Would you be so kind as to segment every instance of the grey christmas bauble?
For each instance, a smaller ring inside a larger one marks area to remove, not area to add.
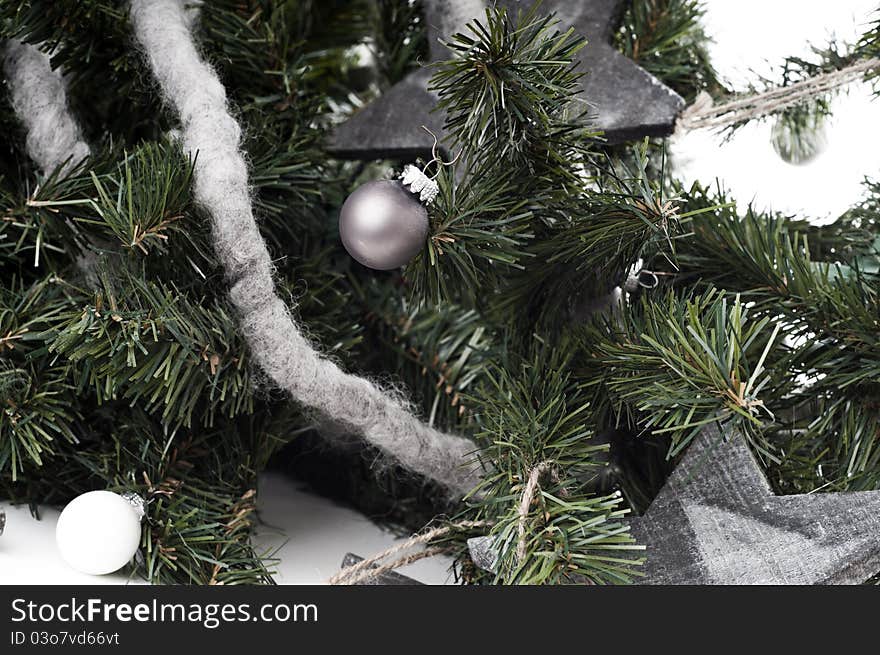
[[[345,201],[340,212],[339,229],[343,245],[352,257],[365,266],[379,270],[388,270],[400,267],[409,262],[424,246],[429,230],[428,212],[416,195],[405,187],[401,181],[382,180],[369,182],[356,189]]]
[[[823,153],[828,144],[825,120],[823,116],[816,114],[807,115],[801,118],[799,123],[779,117],[773,126],[771,132],[771,141],[774,149],[783,161],[790,164],[797,165],[807,164]]]

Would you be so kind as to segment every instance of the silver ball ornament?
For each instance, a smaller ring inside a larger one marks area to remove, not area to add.
[[[800,123],[795,123],[782,117],[778,118],[771,130],[771,142],[774,149],[781,159],[787,163],[794,165],[804,165],[813,161],[826,150],[828,143],[825,117],[819,114],[807,114],[802,118]]]
[[[413,188],[407,188],[405,179],[372,181],[359,187],[345,201],[340,212],[339,229],[342,242],[349,254],[360,263],[370,268],[380,270],[391,270],[405,265],[422,250],[429,232],[429,220],[426,208]],[[423,192],[421,198],[426,198]]]

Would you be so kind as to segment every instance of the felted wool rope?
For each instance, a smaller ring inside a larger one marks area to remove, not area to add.
[[[240,149],[241,128],[229,112],[225,90],[213,69],[199,56],[190,28],[192,23],[180,0],[131,0],[130,15],[135,35],[168,103],[175,108],[182,124],[181,139],[185,150],[196,154],[193,185],[194,197],[211,218],[214,247],[230,282],[230,298],[239,312],[242,331],[257,362],[278,386],[290,392],[296,400],[351,428],[407,468],[444,485],[453,495],[464,495],[480,482],[480,472],[474,461],[475,446],[470,440],[438,431],[418,420],[403,400],[366,379],[347,373],[313,349],[275,289],[271,259],[254,217],[250,199],[247,165]]]
[[[28,154],[46,176],[62,166],[67,170],[91,154],[88,146],[84,141],[78,124],[68,110],[65,82],[60,71],[51,69],[50,58],[36,47],[14,40],[8,40],[3,48],[5,76],[8,82],[13,109],[25,127]]]

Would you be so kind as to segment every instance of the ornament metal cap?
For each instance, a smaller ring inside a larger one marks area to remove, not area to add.
[[[125,492],[119,495],[129,503],[140,520],[142,520],[146,513],[146,503],[143,497],[134,492]]]
[[[5,528],[6,522],[6,514],[4,509],[0,508],[0,535],[1,537],[3,533]]]
[[[421,202],[427,204],[431,203],[439,193],[439,186],[434,180],[430,178],[421,170],[413,165],[407,165],[404,169],[400,177],[402,184],[410,190],[413,194],[418,194]]]

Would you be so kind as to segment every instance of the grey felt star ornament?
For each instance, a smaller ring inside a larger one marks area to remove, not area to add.
[[[683,99],[613,47],[609,41],[621,4],[621,0],[545,0],[541,7],[544,12],[555,12],[563,30],[572,27],[589,41],[578,53],[578,65],[586,74],[582,82],[584,99],[594,107],[595,126],[603,131],[608,142],[615,143],[648,136],[664,136],[672,133],[676,118],[684,105]],[[429,68],[419,68],[338,127],[329,140],[328,150],[337,157],[359,159],[392,158],[411,160],[430,153],[433,140],[424,128],[442,137],[445,116],[434,110],[439,98],[427,88],[432,72]],[[482,0],[426,0],[424,4],[428,33],[430,62],[447,59],[451,53],[438,40],[464,30],[469,21],[483,17],[487,3]],[[495,4],[512,10],[530,8],[531,0],[497,0]]]
[[[810,584],[860,584],[880,570],[880,491],[811,494],[778,496],[771,489],[743,436],[737,432],[724,439],[717,427],[709,427],[696,438],[644,516],[630,519],[631,531],[638,543],[646,545],[646,562],[637,581],[643,584],[805,585]],[[496,560],[488,536],[469,540],[470,555],[477,565],[491,571]]]
[[[744,438],[737,432],[724,442],[717,428],[709,428],[696,439],[644,516],[632,519],[631,530],[637,541],[648,546],[644,583],[655,584],[860,584],[880,570],[880,491],[810,494],[778,496],[772,491]]]

